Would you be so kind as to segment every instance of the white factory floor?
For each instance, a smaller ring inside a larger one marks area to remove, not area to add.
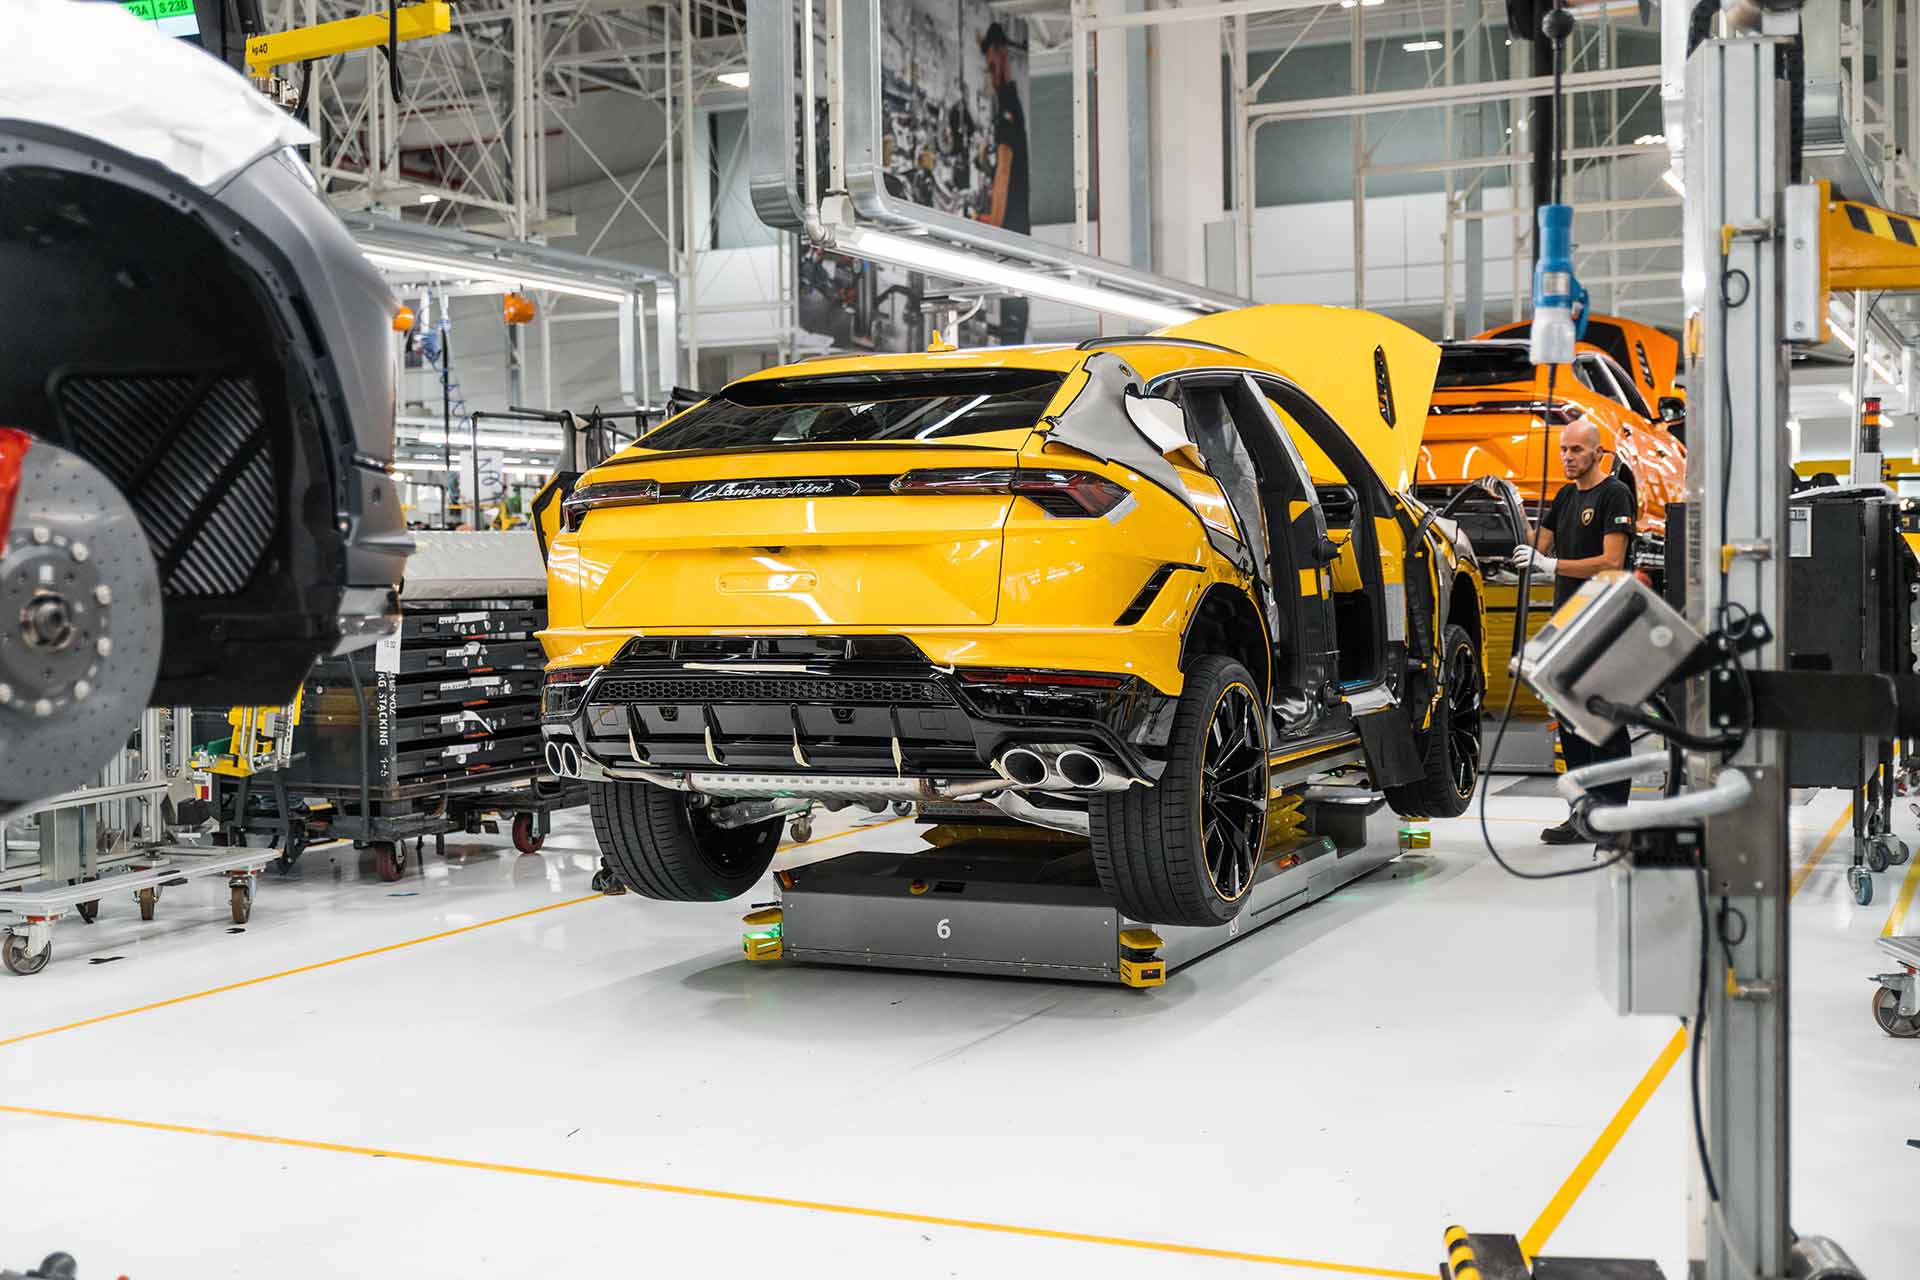
[[[516,856],[503,836],[466,838],[392,886],[342,846],[312,850],[291,877],[268,876],[244,931],[229,925],[224,885],[171,889],[146,925],[130,900],[108,899],[98,924],[61,923],[52,965],[34,978],[0,975],[0,1264],[21,1269],[54,1248],[77,1254],[81,1277],[396,1275],[921,1276],[1434,1276],[1447,1224],[1520,1234],[1549,1253],[1651,1256],[1683,1276],[1687,1066],[1671,1020],[1614,1018],[1595,984],[1592,882],[1511,880],[1487,859],[1468,820],[1433,823],[1433,845],[1181,972],[1159,990],[752,964],[740,958],[740,903],[677,905],[591,895],[591,829],[580,813],[564,815],[542,854]],[[1844,796],[1828,792],[1795,809],[1796,863],[1812,866],[1794,903],[1795,1227],[1840,1239],[1871,1277],[1913,1276],[1920,1043],[1885,1038],[1868,1012],[1875,938],[1913,897],[1920,861],[1880,876],[1875,905],[1856,908],[1845,886]],[[1535,831],[1562,811],[1550,797],[1494,794],[1495,836],[1530,865],[1589,854],[1541,851]],[[796,857],[915,843],[910,822],[845,836],[846,819],[828,816]]]

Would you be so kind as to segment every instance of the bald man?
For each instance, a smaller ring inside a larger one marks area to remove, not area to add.
[[[1554,578],[1556,607],[1578,591],[1583,582],[1607,570],[1623,570],[1634,528],[1634,499],[1627,487],[1600,466],[1604,452],[1597,427],[1583,420],[1562,428],[1559,454],[1568,483],[1559,489],[1531,541],[1513,554],[1516,569],[1531,561],[1534,577],[1550,573]],[[1632,748],[1624,727],[1597,748],[1562,725],[1559,731],[1563,757],[1569,770],[1589,764],[1626,757]],[[1585,843],[1584,838],[1566,821],[1542,831],[1541,842],[1551,845]],[[1630,793],[1630,782],[1593,788],[1604,803],[1625,804]]]

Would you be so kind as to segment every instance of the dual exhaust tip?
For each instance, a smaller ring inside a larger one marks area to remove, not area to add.
[[[581,777],[581,755],[576,745],[571,739],[551,738],[545,742],[544,753],[545,764],[549,772],[557,777],[576,778]]]
[[[1100,755],[1081,747],[1020,746],[1009,749],[999,758],[998,765],[1002,773],[1019,787],[1040,790],[1071,791],[1100,791],[1125,790],[1133,780],[1113,762]]]

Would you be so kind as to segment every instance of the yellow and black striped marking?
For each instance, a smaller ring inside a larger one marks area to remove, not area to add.
[[[1920,245],[1920,229],[1916,225],[1916,220],[1875,207],[1848,202],[1839,202],[1852,228],[1859,232],[1890,240],[1906,246]]]

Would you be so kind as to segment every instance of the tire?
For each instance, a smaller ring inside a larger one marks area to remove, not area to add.
[[[30,976],[39,972],[50,962],[52,950],[50,943],[37,956],[28,957],[26,950],[27,943],[24,937],[8,931],[0,945],[0,958],[9,971],[22,976]]]
[[[1887,849],[1882,836],[1876,835],[1869,838],[1865,851],[1865,863],[1869,871],[1876,873],[1886,872],[1890,864]]]
[[[1920,1038],[1920,1015],[1905,1018],[1898,1012],[1899,992],[1891,987],[1881,986],[1876,988],[1873,996],[1872,1009],[1875,1021],[1887,1035],[1897,1038]]]
[[[1848,870],[1854,897],[1857,904],[1864,907],[1871,904],[1873,896],[1873,881],[1864,868],[1854,867]]]
[[[374,857],[376,873],[383,882],[394,883],[403,879],[407,869],[407,853],[403,843],[388,841],[379,841],[369,845]]]
[[[1269,777],[1267,715],[1253,678],[1238,661],[1211,654],[1196,660],[1188,671],[1170,735],[1166,767],[1157,785],[1098,795],[1089,803],[1091,852],[1102,888],[1124,914],[1145,923],[1209,927],[1227,924],[1240,913],[1258,869],[1264,846]],[[1225,763],[1233,766],[1211,778],[1207,774]]]
[[[236,883],[230,886],[230,914],[234,925],[244,925],[249,922],[253,898],[253,890],[250,883]]]
[[[735,898],[748,891],[767,872],[786,821],[781,815],[747,826],[729,829],[713,826],[685,795],[646,783],[599,783],[591,787],[590,810],[599,847],[618,879],[644,897],[669,901],[720,901]]]
[[[528,811],[516,814],[511,827],[512,843],[519,852],[529,854],[538,853],[543,846],[545,837],[534,833],[534,815]]]
[[[1485,683],[1478,650],[1470,634],[1458,624],[1448,624],[1443,633],[1443,694],[1432,721],[1420,742],[1424,776],[1418,781],[1384,789],[1390,807],[1402,817],[1451,818],[1467,812],[1479,781],[1479,761]]]

